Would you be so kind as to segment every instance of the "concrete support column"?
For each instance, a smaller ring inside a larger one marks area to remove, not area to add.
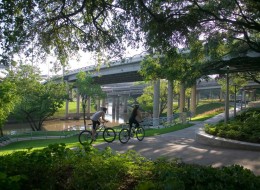
[[[120,101],[120,97],[118,97],[120,96],[116,97],[116,121],[119,121],[119,109]]]
[[[97,108],[96,106],[97,110],[100,110],[100,102],[99,98],[96,102]]]
[[[179,111],[181,114],[184,110],[185,106],[185,88],[183,83],[181,84],[180,85],[180,100],[179,107]]]
[[[173,82],[174,81],[170,80],[168,82],[168,88],[167,103],[167,121],[168,123],[172,123],[173,107]]]
[[[196,104],[197,106],[196,101],[196,84],[194,84],[191,89],[191,110],[190,108],[192,116],[194,116],[196,113]]]
[[[69,99],[66,99],[65,113],[65,117],[68,118],[69,114]],[[69,94],[69,85],[67,80],[66,82],[66,86],[67,94]]]
[[[160,81],[159,79],[155,81],[154,82],[154,89],[153,104],[153,126],[158,126],[159,124],[159,111],[160,95]]]
[[[127,113],[128,109],[127,108],[127,104],[128,96],[123,96],[123,112],[126,113]]]
[[[76,104],[76,108],[77,116],[79,119],[80,115],[80,95],[78,89],[77,88],[77,93]]]
[[[246,90],[243,90],[243,96],[242,94],[243,100],[243,102],[246,109]]]
[[[179,108],[180,116],[180,120],[183,122],[181,123],[186,123],[186,112],[184,112],[185,104],[185,87],[183,83],[181,83],[180,86],[180,101]]]
[[[87,119],[90,119],[91,103],[91,99],[88,95],[87,102]]]
[[[102,99],[101,107],[102,105],[102,107],[106,107],[106,99],[104,99],[106,98]]]
[[[244,95],[244,89],[242,89],[241,92],[241,103],[240,101],[241,105],[240,103],[241,108],[240,106],[241,110],[243,109]]]
[[[123,114],[120,116],[122,117],[124,122],[128,122],[129,120],[128,109],[127,105],[129,105],[127,103],[129,96],[125,95],[123,97],[122,95],[122,100],[123,110]]]
[[[112,99],[112,120],[115,121],[115,112],[116,100],[114,96]]]

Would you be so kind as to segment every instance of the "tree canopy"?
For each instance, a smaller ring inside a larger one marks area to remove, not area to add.
[[[14,109],[15,105],[18,101],[17,90],[16,86],[11,82],[8,80],[4,80],[0,82],[0,136],[2,136],[3,135],[2,130],[3,126],[7,120],[7,119],[10,114]]]
[[[45,0],[2,0],[0,3],[0,42],[1,46],[0,59],[2,64],[10,64],[14,55],[20,52],[30,55],[46,56],[46,54],[55,54],[61,64],[66,64],[68,58],[71,54],[75,53],[80,49],[84,51],[95,51],[97,52],[104,51],[109,53],[107,55],[113,56],[125,49],[126,37],[130,42],[132,38],[134,43],[139,36],[130,25],[126,24],[132,19],[130,16],[122,16],[122,14],[127,15],[123,9],[119,7],[115,1],[111,0],[97,0],[93,1],[85,0],[78,1],[78,0],[51,1]]]
[[[2,0],[0,3],[0,50],[0,60],[2,64],[10,64],[15,54],[22,52],[26,55],[43,56],[47,54],[55,54],[61,64],[65,64],[71,55],[75,53],[80,49],[84,51],[105,52],[108,57],[112,57],[121,53],[125,50],[126,46],[138,46],[141,41],[147,50],[154,49],[164,54],[173,49],[179,47],[189,48],[189,45],[194,38],[200,39],[207,48],[207,55],[212,58],[216,58],[221,49],[221,45],[229,46],[219,55],[227,54],[237,49],[245,50],[249,48],[260,53],[259,33],[260,29],[260,2],[253,0],[229,0],[225,1],[215,0],[201,1],[203,0],[158,0],[154,1],[134,0],[97,0],[93,1],[83,0],[69,0],[59,1],[35,0]]]
[[[180,45],[186,46],[185,45],[189,44],[189,36],[192,35],[202,39],[207,42],[211,39],[217,38],[221,41],[231,42],[237,40],[254,50],[260,52],[259,31],[260,33],[260,2],[253,0],[226,0],[228,1],[212,0],[205,1],[199,0],[185,0],[171,1],[167,0],[149,1],[135,0],[137,1],[128,1],[125,6],[127,10],[132,10],[134,19],[136,18],[141,29],[145,33],[146,43],[150,46],[159,50],[167,50]]]
[[[45,84],[40,84],[40,78],[39,71],[34,67],[27,65],[21,65],[18,69],[14,71],[10,71],[8,76],[7,76],[6,80],[11,82],[15,87],[17,96],[19,97],[19,101],[15,104],[15,108],[13,113],[16,118],[20,120],[28,122],[33,131],[38,131],[42,129],[42,125],[44,121],[55,113],[58,109],[62,107],[64,100],[68,98],[66,94],[66,86],[61,83],[57,83],[49,82]]]
[[[102,90],[101,86],[95,83],[94,82],[93,78],[91,77],[90,73],[86,74],[88,73],[81,71],[76,75],[77,81],[76,80],[75,85],[77,88],[78,92],[82,99],[82,105],[83,113],[84,125],[86,129],[86,109],[88,97],[94,100],[96,99],[100,100],[99,99],[105,98],[106,95],[105,94]]]

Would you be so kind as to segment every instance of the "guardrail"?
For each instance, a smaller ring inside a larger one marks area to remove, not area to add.
[[[67,138],[73,136],[78,135],[80,130],[66,130],[61,131],[33,131],[21,133],[17,133],[12,135],[6,135],[2,137],[0,137],[0,146],[4,146],[13,142],[23,141],[27,140],[31,140],[48,139],[56,139]]]
[[[142,123],[142,127],[143,126],[146,128],[159,128],[167,126],[167,124],[174,124],[181,123],[185,123],[190,121],[192,116],[191,112],[185,112],[181,113],[176,113],[171,116],[172,117],[168,117],[150,118],[145,118]]]

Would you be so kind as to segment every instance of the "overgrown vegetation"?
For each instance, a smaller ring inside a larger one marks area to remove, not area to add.
[[[222,122],[219,123],[215,125],[211,125],[207,124],[205,127],[205,132],[210,134],[213,135],[221,137],[226,138],[237,140],[250,142],[255,143],[260,143],[260,108],[252,108],[243,112],[232,120],[230,121],[226,124]]]
[[[150,189],[215,189],[252,189],[250,190],[260,189],[260,177],[255,175],[249,170],[237,165],[219,168],[214,168],[210,166],[204,166],[185,164],[177,160],[167,161],[164,159],[159,159],[152,161],[140,156],[136,152],[132,151],[122,154],[115,153],[112,149],[108,148],[103,151],[99,151],[91,146],[86,145],[83,149],[73,150],[67,149],[64,144],[54,144],[42,150],[30,151],[31,150],[15,152],[12,154],[0,157],[0,188],[3,189],[94,189]]]
[[[219,114],[224,112],[224,103],[217,100],[209,99],[211,100],[203,100],[199,102],[199,104],[196,109],[196,113],[195,117],[192,118],[192,121],[203,121],[212,117]]]
[[[215,100],[212,99],[208,100],[200,100],[198,106],[196,108],[196,114],[198,115],[203,114],[210,111],[216,111],[214,110],[224,108],[224,102],[220,102],[219,100]]]

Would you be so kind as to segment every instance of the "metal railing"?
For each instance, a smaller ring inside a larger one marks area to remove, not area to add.
[[[184,123],[189,122],[191,119],[191,112],[184,112],[182,113],[176,113],[169,117],[150,118],[145,118],[142,123],[142,127],[143,126],[146,128],[160,128],[166,126],[167,124],[171,124]]]

